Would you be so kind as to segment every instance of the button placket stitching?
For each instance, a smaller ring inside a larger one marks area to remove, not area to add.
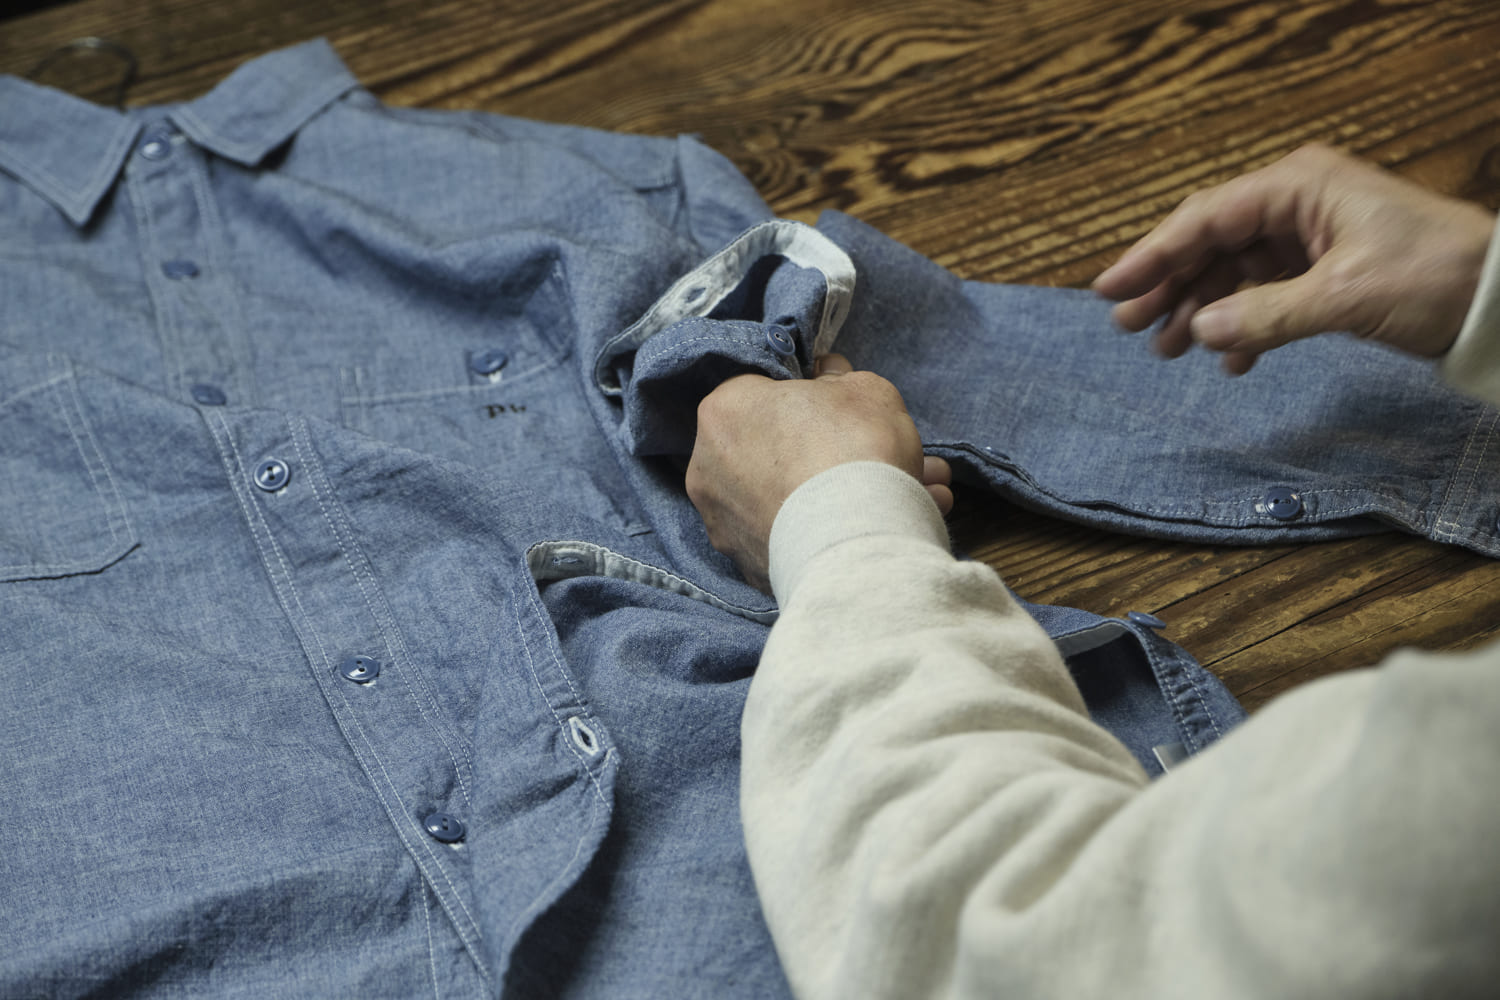
[[[540,677],[522,616],[521,607],[528,607],[538,630],[538,634],[549,634],[549,620],[540,604],[539,594],[534,586],[525,587],[524,601],[513,591],[517,628],[530,673],[540,695],[563,733],[571,753],[575,756],[593,788],[595,799],[607,818],[612,812],[612,803],[600,785],[595,768],[604,768],[613,758],[613,749],[601,743],[604,751],[592,767],[566,731],[565,721],[553,703]],[[583,853],[588,837],[586,832],[576,840],[573,853],[558,875],[532,899],[506,930],[505,938],[518,926],[526,926],[540,909],[539,900],[547,898],[558,883],[563,880]],[[555,641],[549,643],[550,656],[556,669],[581,708],[584,704],[577,697],[577,691],[559,657]]]
[[[217,313],[218,325],[235,366],[235,378],[230,387],[243,400],[255,399],[254,368],[244,321],[243,309],[233,283],[222,279],[227,272],[220,250],[224,228],[208,183],[206,170],[200,157],[188,157],[187,170],[189,188],[193,194],[201,222],[204,255],[211,273],[217,279],[213,285],[218,307]]]
[[[400,797],[392,778],[340,686],[334,686],[325,670],[313,669],[316,684],[327,699],[337,698],[345,707],[345,713],[335,713],[335,723],[371,780],[371,785],[398,836],[453,923],[481,978],[488,984],[493,978],[481,949],[478,924],[425,834],[414,839],[408,825],[419,825],[400,804]],[[244,460],[223,413],[203,413],[226,464],[232,492],[251,531],[252,538],[270,578],[278,600],[310,661],[314,657],[308,635],[317,649],[316,660],[331,670],[333,661],[311,621],[284,556],[261,512],[253,503],[238,470],[244,467]],[[433,865],[449,892],[437,891],[437,879],[428,866]],[[376,781],[366,759],[373,759],[384,781]],[[346,717],[354,732],[346,727]]]
[[[539,674],[520,612],[521,602],[517,601],[516,620],[519,633],[522,637],[521,645],[526,655],[528,667],[538,691],[573,754],[589,779],[597,799],[608,809],[609,803],[588,760],[572,740],[567,721],[554,704]],[[582,708],[585,704],[561,660],[553,642],[549,653],[558,675],[564,681],[573,697],[573,702]],[[528,587],[525,602],[540,630],[538,634],[548,634],[547,618],[539,603],[536,587]],[[600,764],[612,757],[612,749],[606,746]]]
[[[349,530],[342,510],[331,497],[331,487],[322,476],[322,466],[309,460],[310,447],[304,448],[307,427],[301,417],[290,420],[293,432],[293,444],[300,461],[308,470],[308,479],[322,515],[333,534],[359,588],[367,610],[380,630],[382,639],[388,648],[397,653],[393,667],[401,667],[399,678],[408,679],[407,692],[418,712],[444,748],[452,765],[465,803],[472,809],[472,801],[465,776],[466,770],[460,763],[442,728],[436,702],[420,671],[412,667],[413,661],[405,645],[404,637],[374,581],[373,573]],[[471,772],[473,764],[466,746],[460,741],[459,750]],[[435,717],[430,717],[414,687],[427,698]]]
[[[192,395],[187,386],[207,381],[216,387],[225,386],[241,401],[250,399],[251,362],[238,300],[230,283],[214,278],[222,272],[216,244],[223,229],[209,193],[200,154],[187,140],[172,138],[169,153],[125,172],[132,211],[142,238],[147,290],[151,300],[168,384],[175,395]],[[163,245],[169,214],[158,219],[159,209],[186,195],[197,214],[191,230]],[[189,296],[204,307],[194,314],[212,317],[211,328],[189,337],[183,321],[183,298]],[[204,275],[193,260],[206,261],[210,273]],[[232,378],[223,368],[225,356],[234,369]],[[217,345],[223,353],[215,356],[208,345]],[[162,132],[171,126],[164,122],[152,131]],[[180,271],[180,265],[190,265],[192,275]]]
[[[438,971],[436,967],[435,946],[428,895],[429,891],[425,882],[419,881],[420,893],[420,899],[419,904],[422,910],[426,932],[430,974],[433,987],[433,993],[435,1000],[441,1000]]]
[[[146,271],[146,290],[151,300],[158,342],[161,349],[167,384],[177,391],[184,379],[185,360],[179,347],[183,339],[177,327],[175,311],[164,298],[166,291],[160,284],[159,271],[147,266]],[[146,180],[140,171],[127,168],[125,172],[125,186],[137,229],[142,235],[142,251],[147,260],[154,261],[162,259],[163,255],[149,206],[151,201],[146,190]]]

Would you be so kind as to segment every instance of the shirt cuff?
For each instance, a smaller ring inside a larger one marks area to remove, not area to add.
[[[1500,222],[1497,222],[1496,234],[1492,236],[1475,296],[1456,341],[1442,361],[1442,374],[1448,382],[1461,390],[1493,404],[1500,405]]]
[[[948,552],[950,547],[947,531],[935,501],[916,478],[890,464],[872,461],[851,462],[828,469],[802,484],[782,505],[773,524],[769,547],[769,576],[779,603],[786,604],[814,558],[845,541],[870,535],[905,536],[929,542]]]

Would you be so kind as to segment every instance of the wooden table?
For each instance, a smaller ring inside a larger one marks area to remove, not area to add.
[[[52,49],[83,35],[105,35],[133,49],[141,68],[129,104],[185,99],[203,93],[247,57],[323,34],[377,95],[393,104],[469,108],[646,133],[694,132],[737,162],[780,214],[810,222],[827,206],[851,212],[970,279],[1081,286],[1187,193],[1270,161],[1313,138],[1333,143],[1437,189],[1500,207],[1500,11],[1494,0],[927,0],[529,0],[505,4],[468,0],[83,0],[0,23],[0,72],[26,74]],[[995,566],[1024,597],[1103,612],[1152,611],[1253,710],[1279,691],[1324,674],[1371,664],[1398,645],[1465,649],[1500,632],[1500,561],[1395,534],[1303,546],[1224,548],[1150,541],[1068,525],[968,495],[954,521],[958,541]],[[113,64],[53,63],[44,80],[107,100]]]

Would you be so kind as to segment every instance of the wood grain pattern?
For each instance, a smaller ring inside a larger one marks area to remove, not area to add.
[[[1500,7],[1491,0],[915,0],[596,0],[500,3],[465,0],[84,0],[0,23],[0,72],[26,72],[51,49],[84,34],[108,35],[132,47],[142,62],[132,104],[195,97],[253,54],[327,34],[359,77],[395,104],[487,110],[628,131],[699,134],[738,163],[782,215],[809,221],[831,206],[857,215],[970,279],[1080,286],[1189,192],[1270,161],[1312,139],[1336,144],[1437,189],[1500,208]],[[1500,632],[1500,562],[1403,536],[1381,535],[1327,544],[1238,549],[1164,543],[1080,528],[967,494],[953,526],[960,544],[1001,571],[1024,597],[1111,613],[1153,611],[1252,708],[1295,684],[1374,662],[1399,645],[1465,649]],[[48,78],[97,98],[108,92],[109,74],[69,60]]]

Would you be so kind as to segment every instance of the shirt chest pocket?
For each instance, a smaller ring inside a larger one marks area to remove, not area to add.
[[[561,361],[568,355],[573,331],[559,266],[552,253],[504,247],[497,251],[469,250],[458,269],[471,277],[462,294],[438,309],[439,296],[427,297],[435,308],[402,322],[399,318],[367,337],[357,356],[339,370],[339,404],[344,424],[397,445],[458,459],[494,458],[495,438],[524,414],[543,407],[567,387]]]
[[[9,353],[0,347],[0,581],[54,578],[99,571],[116,561],[137,544],[119,489],[95,438],[81,400],[71,362],[59,356]]]
[[[467,298],[412,329],[390,328],[376,345],[362,349],[356,363],[340,368],[339,406],[343,424],[390,444],[480,468],[523,484],[531,495],[556,497],[559,504],[637,534],[644,529],[641,515],[623,502],[629,492],[585,402],[578,376],[565,362],[571,356],[575,334],[573,314],[561,265],[551,250],[528,252],[524,240],[519,247],[476,256],[464,270],[478,282]]]

